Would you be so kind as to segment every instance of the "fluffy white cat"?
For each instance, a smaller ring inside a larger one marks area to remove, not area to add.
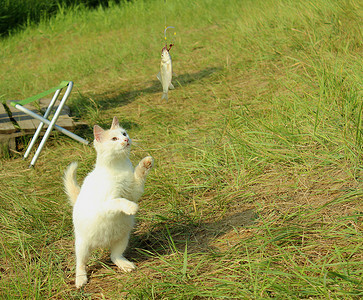
[[[131,140],[125,130],[119,126],[118,120],[114,117],[110,130],[104,130],[96,124],[94,128],[94,144],[97,154],[95,168],[84,180],[82,187],[78,185],[76,178],[77,162],[71,163],[66,170],[64,176],[65,190],[73,207],[73,220],[75,235],[76,269],[76,278],[75,283],[77,288],[82,287],[87,281],[86,264],[93,249],[108,246],[111,250],[111,260],[121,269],[126,272],[132,271],[135,267],[133,263],[127,260],[123,255],[128,243],[130,233],[134,225],[134,216],[138,209],[137,201],[143,193],[146,177],[153,165],[153,158],[149,156],[142,159],[134,169],[129,157],[131,144]]]

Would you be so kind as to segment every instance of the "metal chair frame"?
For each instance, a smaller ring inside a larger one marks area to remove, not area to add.
[[[56,125],[57,120],[72,90],[73,86],[73,81],[62,81],[60,85],[49,90],[43,92],[34,96],[27,98],[21,101],[15,101],[9,102],[12,106],[30,116],[40,121],[40,123],[30,142],[24,155],[23,159],[26,159],[29,155],[39,136],[43,128],[44,124],[49,125],[33,157],[29,166],[29,168],[34,167],[37,160],[53,128],[70,137],[75,140],[87,145],[90,143],[88,141],[69,131],[60,126]],[[54,95],[50,103],[43,116],[39,115],[36,113],[24,107],[24,105],[32,102],[42,98],[47,95],[53,93],[54,91]],[[63,88],[67,87],[61,100],[59,105],[50,121],[48,118],[53,109],[55,103]]]

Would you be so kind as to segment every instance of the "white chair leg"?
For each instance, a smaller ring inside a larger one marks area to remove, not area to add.
[[[35,164],[51,132],[55,126],[57,120],[59,116],[68,97],[69,96],[73,86],[73,82],[69,82],[67,89],[64,94],[62,99],[51,121],[40,143],[32,160],[29,167],[33,167]]]
[[[44,125],[44,122],[41,121],[34,135],[31,140],[27,149],[24,155],[23,159],[26,159],[29,155]],[[50,114],[57,99],[61,91],[61,89],[60,89],[56,91],[48,107],[43,117],[46,119],[47,119]]]
[[[55,124],[54,127],[54,129],[58,129],[57,130],[73,139],[87,145],[89,144],[89,141],[86,140],[67,130]],[[47,119],[43,118],[43,117],[20,105],[15,105],[16,108],[20,110],[38,120],[42,122],[43,122],[49,126],[51,122]]]
[[[33,167],[35,164],[52,130],[55,129],[72,138],[73,139],[86,145],[90,144],[88,141],[69,131],[55,124],[60,114],[67,99],[70,94],[73,87],[73,81],[68,82],[62,82],[63,85],[56,89],[50,90],[43,93],[45,95],[55,91],[55,93],[44,115],[44,116],[39,115],[30,110],[26,108],[21,104],[16,104],[16,102],[12,102],[13,106],[26,114],[40,121],[40,123],[28,147],[24,156],[24,159],[28,157],[45,123],[48,127],[38,147],[29,167]],[[62,89],[66,86],[64,83],[68,84],[67,88],[59,105],[51,121],[47,120],[55,103]],[[30,102],[28,101],[34,101],[30,97],[27,101],[22,103],[25,104]],[[43,96],[40,94],[36,96]]]

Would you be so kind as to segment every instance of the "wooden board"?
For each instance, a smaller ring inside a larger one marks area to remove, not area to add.
[[[16,147],[15,138],[26,135],[33,135],[41,122],[36,119],[15,108],[8,103],[7,107],[11,113],[11,118],[16,121],[20,128],[16,127],[13,123],[9,116],[7,111],[2,103],[0,103],[0,144],[7,145],[11,149],[16,150],[15,147]],[[76,125],[71,117],[69,117],[70,111],[68,107],[65,104],[56,123],[59,126],[71,131],[71,130],[75,129]],[[51,99],[40,99],[38,108],[30,104],[23,106],[28,109],[42,116],[43,116],[46,109],[50,103]],[[58,100],[55,106],[52,111],[53,113],[58,107],[59,102]],[[48,125],[44,123],[43,132],[47,129]],[[39,107],[41,111],[39,111]]]
[[[14,133],[4,134],[0,134],[0,149],[3,144],[5,146],[9,149],[16,150],[16,141],[15,139],[20,136],[24,136],[24,133],[20,132],[12,132]],[[4,149],[1,149],[2,150]]]
[[[10,105],[8,105],[10,112],[11,110],[12,117],[17,123],[19,126],[21,131],[25,133],[25,134],[30,133],[34,133],[37,127],[37,125],[35,122],[34,118],[17,109]],[[30,109],[34,112],[39,114],[38,110]]]
[[[39,126],[40,122],[39,120],[35,119],[13,107],[9,107],[12,113],[12,115],[14,119],[18,124],[21,129],[24,133],[34,133],[38,126]],[[67,115],[60,115],[56,123],[59,126],[69,130],[75,128],[75,126],[72,119]],[[34,109],[30,109],[33,111],[38,114],[40,114],[39,111],[38,111]],[[49,126],[45,123],[43,129],[45,129]]]
[[[0,104],[0,133],[2,134],[6,134],[16,132],[16,129],[13,124],[9,117],[7,112],[4,107],[3,104]]]
[[[20,128],[20,130],[26,134],[31,134],[35,132],[40,123],[41,122],[37,120],[10,105],[9,103],[8,107],[12,115],[12,118],[16,121]],[[0,112],[1,116],[0,121],[0,134],[3,134],[15,132],[19,130],[19,128],[15,128],[2,104],[2,109]],[[74,129],[75,125],[73,121],[69,116],[69,107],[64,106],[60,114],[56,123],[57,125],[69,130]],[[26,108],[40,115],[43,115],[51,100],[52,99],[41,99],[39,104],[41,111],[29,104],[24,106]],[[45,124],[43,128],[45,129],[49,126]],[[55,105],[54,109],[57,109],[58,105]]]

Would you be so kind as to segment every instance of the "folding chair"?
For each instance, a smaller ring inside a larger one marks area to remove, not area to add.
[[[21,101],[15,101],[9,102],[12,106],[30,116],[40,121],[40,123],[34,135],[31,140],[27,149],[24,155],[24,160],[28,157],[45,123],[48,127],[38,147],[30,164],[29,168],[34,166],[51,132],[54,128],[66,135],[84,144],[88,145],[90,143],[88,141],[69,131],[57,125],[56,124],[58,118],[68,97],[70,94],[73,87],[73,81],[62,81],[59,86],[53,88],[31,97],[25,99]],[[27,104],[40,99],[52,93],[55,93],[50,103],[43,116],[39,115],[23,106]],[[67,88],[51,120],[47,120],[52,111],[54,105],[57,99],[63,88],[67,87]]]

